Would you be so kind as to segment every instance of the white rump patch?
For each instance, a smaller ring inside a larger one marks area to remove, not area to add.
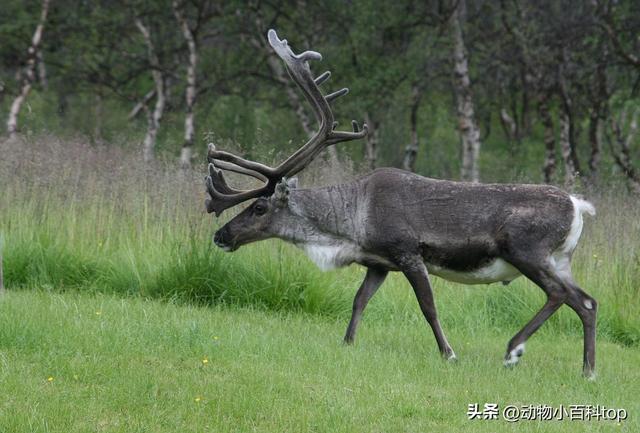
[[[552,255],[550,259],[552,264],[560,274],[566,275],[570,277],[570,260],[572,252],[575,250],[583,229],[583,212],[593,216],[595,215],[595,208],[590,202],[573,196],[570,196],[574,209],[573,216],[569,232],[564,242]]]
[[[561,251],[565,253],[571,253],[576,247],[583,228],[583,218],[582,214],[586,212],[590,215],[595,215],[595,209],[591,203],[573,196],[570,196],[574,209],[574,213],[570,230],[565,241],[558,251]]]
[[[510,281],[522,275],[517,269],[504,260],[497,258],[486,266],[470,271],[464,272],[456,271],[427,263],[427,267],[430,273],[451,281],[467,284],[486,284],[501,281]]]
[[[522,343],[516,346],[511,352],[510,350],[508,357],[505,359],[504,364],[506,366],[512,366],[518,363],[525,350],[525,345],[526,344]]]

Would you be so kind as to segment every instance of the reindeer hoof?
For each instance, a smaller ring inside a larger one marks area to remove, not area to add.
[[[443,356],[445,360],[446,361],[450,363],[455,363],[459,360],[458,359],[456,355],[453,351],[445,353],[444,352]]]
[[[524,343],[520,343],[512,350],[506,355],[504,362],[505,367],[511,367],[516,365],[519,361],[524,352],[525,347]]]

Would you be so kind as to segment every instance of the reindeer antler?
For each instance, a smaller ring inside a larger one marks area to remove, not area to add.
[[[349,92],[345,88],[324,96],[318,87],[330,77],[329,70],[314,79],[308,64],[308,60],[322,60],[321,54],[314,51],[306,51],[296,56],[290,48],[286,40],[280,40],[272,28],[267,35],[270,45],[284,62],[290,76],[300,89],[311,106],[319,124],[319,129],[304,145],[275,168],[256,162],[245,159],[228,152],[217,150],[214,145],[209,145],[208,157],[209,163],[209,174],[205,179],[210,198],[205,203],[208,212],[219,216],[224,210],[250,199],[273,194],[276,185],[282,178],[292,176],[304,169],[325,148],[340,142],[363,138],[367,133],[367,124],[361,130],[356,120],[352,121],[353,131],[335,131],[336,123],[329,103]],[[229,187],[221,170],[230,171],[250,176],[264,182],[263,186],[256,189],[242,191]]]

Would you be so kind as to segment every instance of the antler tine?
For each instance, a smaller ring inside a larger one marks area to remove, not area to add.
[[[349,88],[343,88],[326,96],[325,99],[329,102],[340,97],[345,95],[349,92]]]
[[[321,85],[330,78],[332,72],[328,71],[323,72],[320,76],[316,77],[314,81],[315,81],[316,85],[319,86]]]
[[[362,130],[360,130],[357,121],[353,120],[352,122],[353,132],[343,131],[333,131],[330,138],[326,140],[323,147],[316,148],[308,159],[307,159],[300,165],[287,174],[288,177],[293,176],[308,166],[313,159],[326,147],[342,142],[351,141],[365,137],[368,132],[368,126],[364,122]],[[335,125],[338,122],[334,122]]]
[[[208,213],[215,213],[216,216],[220,216],[223,211],[238,204],[250,199],[259,197],[270,193],[271,184],[269,183],[262,187],[256,189],[243,191],[234,189],[228,186],[221,170],[217,169],[212,162],[209,165],[209,175],[205,177],[205,182],[207,191],[210,196],[205,202],[206,209]],[[274,183],[273,188],[276,188]]]
[[[208,158],[210,162],[208,166],[209,175],[205,177],[206,189],[211,198],[205,199],[205,204],[207,212],[220,216],[223,211],[240,203],[250,199],[269,194],[272,192],[278,179],[274,178],[269,178],[262,173],[233,163],[217,160],[216,157],[221,152],[217,151],[213,144],[209,144]],[[266,183],[262,187],[250,190],[238,190],[233,188],[228,185],[221,169],[251,176]]]
[[[334,131],[330,141],[335,142],[349,141],[351,140],[363,138],[368,132],[368,127],[366,123],[363,126],[362,130],[358,130],[358,124],[354,121],[352,124],[354,130],[353,132],[343,131]]]
[[[239,192],[235,192],[232,194],[227,194],[219,192],[214,185],[213,180],[209,175],[205,179],[207,190],[211,198],[204,200],[208,214],[214,212],[216,216],[220,216],[223,211],[229,208],[248,200],[262,196],[269,193],[269,188],[266,186],[258,189]]]
[[[254,173],[258,173],[269,179],[277,177],[278,175],[274,169],[263,164],[245,159],[228,152],[216,150],[214,145],[210,144],[208,154],[208,160],[214,160],[225,161],[234,165],[248,170]]]
[[[218,160],[212,158],[210,161],[216,168],[220,169],[250,176],[263,182],[268,182],[268,178],[261,173],[224,161]]]
[[[309,60],[322,60],[321,54],[314,51],[306,51],[297,55],[290,49],[286,40],[280,40],[274,30],[268,30],[268,40],[271,46],[283,61],[290,76],[300,89],[311,106],[319,124],[319,129],[304,145],[275,168],[256,162],[248,160],[228,152],[218,150],[211,144],[208,151],[209,166],[209,174],[206,178],[206,185],[211,199],[206,200],[207,212],[214,212],[219,216],[224,210],[249,199],[273,193],[278,182],[284,177],[294,175],[303,169],[325,148],[340,142],[363,138],[367,133],[366,123],[360,131],[356,121],[352,122],[354,132],[336,131],[336,124],[329,102],[348,93],[347,87],[324,96],[318,87],[332,76],[328,70],[314,79],[308,64]],[[262,187],[246,191],[236,190],[228,185],[220,169],[251,176],[265,183]]]
[[[368,127],[365,122],[361,130],[357,121],[352,120],[352,124],[353,132],[343,131],[333,131],[331,139],[327,140],[327,145],[334,145],[340,142],[349,141],[358,139],[362,138],[366,136],[368,132]]]
[[[221,170],[217,169],[212,163],[208,163],[208,169],[209,175],[205,177],[205,182],[211,181],[211,185],[214,190],[226,195],[237,194],[245,191],[243,191],[234,189],[228,185]],[[210,190],[209,185],[207,182],[207,189]],[[209,191],[212,196],[211,192]]]

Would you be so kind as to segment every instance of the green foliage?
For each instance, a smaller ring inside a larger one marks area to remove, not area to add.
[[[624,109],[632,113],[637,106],[637,68],[624,57],[625,52],[637,57],[636,37],[640,23],[638,12],[628,1],[606,6],[601,2],[576,5],[567,1],[515,2],[429,2],[393,1],[259,2],[195,0],[181,3],[197,42],[196,158],[201,158],[208,140],[258,156],[287,153],[306,138],[284,86],[267,65],[270,50],[264,40],[267,28],[275,27],[297,52],[314,48],[324,54],[323,61],[311,64],[314,74],[330,68],[334,76],[325,86],[327,92],[347,85],[350,95],[333,104],[337,120],[348,129],[349,120],[369,118],[380,130],[378,165],[399,166],[410,134],[409,117],[413,89],[418,89],[421,103],[418,112],[418,172],[437,177],[459,177],[459,142],[452,77],[453,59],[447,23],[454,6],[464,3],[463,20],[476,113],[482,133],[481,170],[484,181],[541,180],[541,165],[544,160],[543,131],[537,115],[539,102],[546,97],[554,119],[570,99],[572,145],[586,177],[593,147],[587,134],[591,111],[602,112],[601,133],[608,129],[608,117]],[[49,86],[37,81],[22,110],[18,125],[23,135],[50,133],[65,137],[83,135],[97,142],[122,144],[138,150],[147,125],[144,111],[134,121],[127,118],[132,107],[153,89],[150,60],[135,19],[140,18],[150,32],[168,91],[166,111],[160,126],[157,149],[170,158],[178,153],[183,141],[186,44],[172,11],[172,1],[53,1],[41,48]],[[39,1],[6,1],[0,21],[0,115],[4,117],[21,84],[18,74],[28,58],[27,49],[39,15]],[[598,173],[603,184],[622,177],[603,140]],[[497,113],[504,108],[514,120],[518,137],[508,137]],[[362,145],[339,146],[339,152],[357,164],[363,159]],[[614,26],[616,39],[611,39],[603,24]],[[638,141],[631,142],[631,160],[637,153]],[[563,179],[559,169],[554,181]]]

